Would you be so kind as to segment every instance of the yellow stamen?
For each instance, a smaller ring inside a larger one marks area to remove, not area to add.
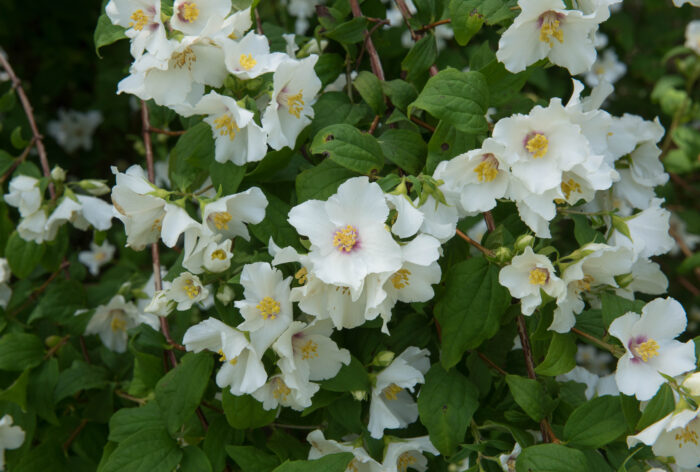
[[[642,358],[642,361],[646,362],[653,357],[658,356],[658,352],[659,346],[655,340],[650,338],[650,339],[640,344],[633,348],[633,351],[636,357]]]
[[[482,162],[475,167],[474,170],[478,177],[478,182],[491,182],[497,177],[499,168],[497,159],[491,154],[485,154],[482,159]]]
[[[528,152],[532,153],[534,158],[540,158],[545,156],[548,150],[548,140],[544,134],[538,133],[533,133],[535,134],[528,138],[525,146]]]
[[[275,387],[273,390],[273,397],[278,400],[286,401],[287,397],[291,392],[291,390],[284,382],[281,378],[277,377],[274,381],[275,383]]]
[[[317,351],[318,345],[310,339],[301,348],[302,355],[302,359],[306,360],[320,356]]]
[[[124,311],[120,309],[110,310],[110,315],[112,318],[110,323],[110,327],[113,332],[121,332],[126,331],[127,323],[124,317],[125,315]]]
[[[347,466],[346,471],[355,472],[359,472],[359,470],[357,466],[358,462],[357,459],[353,459]]]
[[[174,68],[181,68],[186,67],[191,70],[192,63],[197,61],[197,57],[193,50],[189,47],[186,47],[183,51],[173,54],[172,59]]]
[[[397,468],[398,472],[406,472],[409,466],[416,464],[416,458],[409,452],[405,452],[400,455],[397,461]]]
[[[568,181],[561,183],[561,189],[564,194],[566,199],[569,199],[572,192],[581,193],[581,188],[580,184],[573,179],[569,179]]]
[[[307,281],[308,270],[304,267],[303,267],[295,273],[294,277],[298,282],[300,285],[304,285]]]
[[[162,229],[162,222],[161,218],[156,218],[153,223],[151,227],[151,231],[156,231],[160,232]]]
[[[256,307],[260,312],[261,316],[266,320],[274,320],[280,312],[281,308],[280,303],[274,299],[266,296],[259,303]]]
[[[220,230],[224,229],[228,230],[228,222],[232,220],[232,215],[227,212],[217,212],[212,214],[209,218],[210,218],[217,229]]]
[[[130,18],[133,21],[129,23],[130,27],[137,31],[141,31],[148,22],[149,20],[147,16],[142,9],[138,9],[133,12]]]
[[[697,446],[698,444],[699,437],[697,432],[690,429],[690,425],[686,425],[684,429],[681,430],[681,432],[676,434],[675,438],[679,443],[679,448],[682,448],[686,443],[691,442]]]
[[[226,253],[225,251],[221,249],[216,249],[218,250],[213,251],[211,255],[211,259],[214,260],[214,259],[225,260],[226,258]]]
[[[402,289],[410,284],[409,277],[412,273],[406,269],[401,269],[397,271],[397,272],[393,274],[390,280],[395,289]]]
[[[218,352],[219,356],[220,354],[219,360],[220,362],[224,362],[226,361],[226,357],[222,349],[219,349]]]
[[[220,130],[220,136],[228,136],[231,141],[235,140],[236,133],[240,131],[240,129],[237,125],[236,121],[228,114],[224,114],[214,120],[214,124],[216,129]]]
[[[382,390],[382,392],[386,399],[391,400],[396,400],[397,398],[397,394],[403,390],[402,388],[397,385],[393,383],[391,383],[391,384]]]
[[[354,248],[357,243],[357,239],[358,233],[356,228],[351,225],[347,225],[344,229],[338,230],[335,233],[333,241],[333,245],[341,252],[350,252]]]
[[[241,65],[245,70],[249,70],[253,68],[257,63],[257,61],[253,58],[251,54],[245,55],[246,54],[241,54],[239,61]]]
[[[539,20],[541,23],[539,40],[548,43],[549,47],[553,46],[552,37],[556,38],[561,43],[563,43],[563,33],[561,29],[561,24],[558,13],[551,11],[547,11],[540,16]]]
[[[293,95],[287,97],[287,106],[289,114],[295,116],[296,118],[300,118],[300,114],[303,109],[305,103],[303,99],[302,89],[297,94]]]
[[[535,285],[544,285],[549,278],[549,274],[548,270],[544,268],[540,268],[536,267],[529,272],[529,283]]]
[[[198,18],[199,14],[199,10],[195,2],[185,2],[180,6],[181,18],[182,20],[189,23],[194,22]]]
[[[198,296],[201,292],[201,287],[195,284],[192,279],[188,279],[184,281],[184,286],[183,288],[189,298],[193,299]]]
[[[593,277],[589,275],[584,275],[583,279],[579,280],[576,282],[578,291],[581,292],[586,291],[590,291],[592,282],[595,281]]]
[[[102,252],[97,252],[96,254],[95,252],[94,259],[98,262],[100,262],[106,259],[106,254]]]

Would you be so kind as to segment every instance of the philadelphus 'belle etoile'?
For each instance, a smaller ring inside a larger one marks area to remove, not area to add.
[[[151,314],[146,314],[140,313],[136,306],[130,302],[126,302],[122,295],[115,295],[107,305],[102,305],[97,307],[94,314],[88,323],[85,330],[85,335],[94,334],[98,334],[104,345],[109,349],[116,352],[121,353],[126,351],[128,337],[126,331],[142,323],[148,324],[154,329],[158,329],[159,323],[157,317]]]

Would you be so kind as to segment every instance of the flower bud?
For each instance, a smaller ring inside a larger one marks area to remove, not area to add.
[[[55,166],[51,172],[51,178],[56,182],[61,182],[65,181],[66,175],[66,174],[65,170],[58,166]]]
[[[56,346],[61,340],[61,337],[56,335],[49,335],[45,340],[45,344],[48,348],[52,348]]]
[[[155,293],[153,297],[149,303],[144,309],[145,312],[157,315],[157,316],[166,317],[172,312],[175,306],[174,302],[167,297],[165,291],[160,290]]]
[[[94,196],[99,196],[104,195],[111,192],[111,190],[103,181],[94,179],[90,179],[86,180],[83,180],[78,183],[79,186],[90,194]]]
[[[691,396],[700,396],[700,372],[695,372],[687,378],[685,380],[682,384],[683,387],[687,389]]]
[[[218,290],[216,294],[216,299],[222,303],[222,304],[227,305],[232,301],[235,295],[234,290],[230,286],[226,285],[221,285]]]
[[[364,401],[366,400],[368,396],[367,391],[363,390],[355,390],[350,392],[355,400],[358,401]]]
[[[532,247],[535,241],[534,236],[530,235],[520,235],[515,241],[514,248],[517,253],[523,252],[526,247]]]
[[[498,247],[493,252],[493,260],[498,263],[504,263],[508,262],[512,259],[513,255],[512,251],[506,247]]]
[[[380,351],[374,358],[371,363],[371,365],[379,367],[385,367],[389,365],[393,360],[395,356],[394,352],[388,351]]]

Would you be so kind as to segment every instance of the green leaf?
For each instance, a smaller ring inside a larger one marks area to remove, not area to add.
[[[435,307],[435,316],[441,326],[442,332],[441,364],[447,369],[457,364],[466,350],[475,348],[498,332],[500,324],[500,319],[510,303],[510,296],[506,288],[498,283],[498,268],[481,258],[473,258],[450,267],[447,274],[445,290]],[[465,298],[465,292],[471,295]]]
[[[474,35],[479,32],[485,20],[485,18],[474,9],[467,0],[451,0],[449,3],[449,12],[451,20],[451,26],[454,32],[455,39],[460,46],[466,46]]]
[[[0,98],[0,112],[4,113],[10,111],[14,106],[16,102],[16,97],[15,92],[13,88],[11,88],[4,94]],[[4,173],[3,170],[0,174]]]
[[[272,422],[277,415],[277,409],[267,410],[263,408],[262,404],[249,395],[236,396],[232,395],[228,389],[224,389],[222,393],[222,404],[227,421],[233,428],[240,429],[253,429],[262,427]]]
[[[12,472],[42,472],[46,471],[57,472],[74,472],[67,468],[65,454],[60,445],[56,439],[50,438],[38,446],[33,449],[22,457],[16,467],[11,468]]]
[[[38,415],[54,425],[59,423],[54,410],[54,400],[53,393],[57,384],[59,376],[58,360],[52,358],[33,370],[29,380],[29,385],[27,393],[28,402],[30,406]]]
[[[340,92],[329,92],[321,95],[313,106],[315,114],[310,127],[310,135],[314,136],[323,128],[329,125],[343,123],[355,125],[367,116],[371,116],[372,110],[364,103],[353,104],[350,100],[347,94]]]
[[[564,334],[554,333],[544,361],[537,366],[535,370],[537,374],[547,376],[554,376],[568,372],[576,366],[576,360],[575,358],[577,350],[576,338],[571,334]]]
[[[412,102],[417,98],[418,94],[417,90],[412,84],[400,79],[393,79],[395,80],[386,81],[381,84],[384,94],[388,96],[394,106],[401,110],[405,111],[410,104]]]
[[[169,432],[175,433],[186,420],[197,408],[206,389],[213,367],[213,360],[210,354],[206,353],[193,354],[189,353],[182,358],[180,363],[177,367],[166,374],[157,384],[155,389],[156,399],[164,418]]]
[[[284,169],[288,166],[294,154],[293,150],[287,147],[277,151],[271,151],[267,153],[263,160],[258,163],[254,170],[247,174],[246,175],[246,181],[266,182],[271,180]]]
[[[544,387],[536,380],[514,375],[507,375],[506,380],[515,401],[525,412],[531,418],[537,422],[541,421],[551,410],[554,406],[553,401],[545,392]]]
[[[296,191],[299,203],[311,199],[325,200],[336,192],[339,185],[348,179],[357,176],[357,174],[329,160],[324,160],[321,164],[301,172],[296,179]]]
[[[214,471],[223,471],[226,461],[226,456],[225,445],[236,444],[240,444],[243,439],[244,432],[240,430],[236,430],[230,427],[224,415],[217,415],[212,418],[208,415],[209,424],[209,428],[206,433],[202,448],[207,455]]]
[[[574,222],[574,235],[578,244],[582,246],[591,242],[604,242],[604,236],[599,232],[593,229],[588,219],[585,215],[568,215]]]
[[[418,175],[423,167],[425,162],[427,151],[427,146],[420,134],[411,130],[394,128],[396,129],[388,129],[377,139],[387,159],[395,164],[402,169],[411,174]]]
[[[686,274],[693,270],[700,265],[700,252],[697,252],[684,260],[677,269],[680,274]]]
[[[353,82],[355,89],[359,92],[363,99],[372,109],[376,115],[383,115],[386,109],[380,81],[375,75],[367,71],[361,71]]]
[[[540,444],[525,448],[518,457],[516,463],[516,472],[591,472],[585,456],[581,451],[558,444]]]
[[[324,86],[332,82],[337,78],[339,74],[345,72],[344,59],[339,54],[331,53],[324,53],[325,54],[320,55],[314,67],[316,74],[319,78]],[[321,98],[326,95],[325,93]]]
[[[700,155],[700,132],[693,129],[688,126],[680,126],[673,129],[672,138],[675,144],[689,156],[696,156]]]
[[[19,278],[25,278],[30,275],[42,259],[45,249],[45,245],[39,245],[33,242],[23,240],[15,230],[10,236],[5,247],[5,254],[11,270],[14,275]]]
[[[421,74],[428,70],[435,62],[437,58],[437,45],[436,40],[433,34],[427,34],[415,43],[411,48],[401,63],[402,70],[408,71],[407,80],[412,81],[416,79]]]
[[[35,335],[26,333],[7,333],[0,336],[0,370],[17,371],[21,371],[38,365],[43,361],[44,353],[44,346],[41,340]]]
[[[210,164],[209,173],[215,190],[222,189],[223,195],[228,195],[236,193],[241,182],[245,175],[246,166],[238,166],[232,162],[220,163],[215,161]]]
[[[164,375],[164,371],[162,357],[152,355],[141,352],[134,352],[134,359],[133,376],[128,389],[129,394],[135,396],[147,396],[150,392],[154,390],[158,380]]]
[[[263,451],[252,446],[226,446],[226,450],[228,454],[236,463],[240,467],[242,472],[269,472],[275,469],[280,463],[279,459],[274,455]]]
[[[185,192],[199,188],[209,174],[210,166],[214,159],[214,142],[210,126],[204,121],[187,130],[185,134],[180,137],[170,154],[169,165],[169,176],[173,187]]]
[[[565,422],[563,438],[573,445],[581,447],[599,448],[613,441],[623,434],[627,428],[625,418],[621,408],[619,398],[615,396],[602,396],[591,400],[576,408]]]
[[[273,470],[273,472],[344,472],[353,458],[353,454],[345,452],[332,454],[327,455],[315,460],[301,461],[288,461]]]
[[[667,384],[663,384],[656,394],[647,404],[635,428],[637,430],[642,430],[666,416],[674,410],[675,404],[674,396],[671,387]]]
[[[109,433],[108,440],[115,442],[120,442],[140,431],[152,429],[163,429],[165,426],[161,412],[156,402],[151,401],[140,407],[134,408],[123,408],[115,412],[109,420]]]
[[[432,444],[445,456],[451,456],[456,450],[457,446],[463,442],[466,431],[473,415],[479,405],[478,399],[479,393],[476,387],[465,377],[455,370],[447,372],[438,364],[434,364],[427,373],[425,377],[425,383],[421,389],[417,404],[421,422],[425,425],[428,430]]]
[[[271,237],[277,245],[281,247],[292,246],[297,246],[299,237],[295,229],[291,226],[287,220],[291,206],[271,193],[266,193],[268,204],[263,221],[255,225],[250,225],[249,228],[252,234],[264,244],[267,245]]]
[[[54,394],[54,401],[57,403],[63,399],[80,391],[85,390],[105,387],[108,383],[108,372],[104,367],[95,365],[88,364],[81,360],[74,360],[70,368],[65,370],[60,373]]]
[[[366,18],[358,17],[338,25],[324,33],[325,36],[344,44],[350,44],[359,42],[363,40],[367,22]]]
[[[426,172],[432,174],[439,163],[443,161],[448,160],[475,147],[476,143],[475,136],[461,132],[445,121],[440,121],[429,141],[428,146],[428,156],[426,164]]]
[[[640,313],[646,302],[639,300],[630,300],[604,291],[600,296],[602,304],[602,318],[605,325],[607,327],[617,318],[629,312],[633,312]]]
[[[451,68],[447,68],[430,78],[416,100],[408,108],[409,115],[414,107],[422,109],[434,116],[451,124],[461,131],[470,134],[485,134],[488,128],[485,116],[489,100],[488,86],[485,78],[480,72],[464,72]]]
[[[612,215],[611,218],[613,227],[619,232],[625,236],[630,240],[632,240],[631,234],[628,225],[624,219],[616,215]]]
[[[15,162],[15,158],[5,151],[0,150],[0,175],[4,174],[13,166]]]
[[[176,441],[170,437],[164,429],[148,429],[134,434],[123,441],[109,457],[99,472],[172,472],[180,462],[183,454]]]
[[[101,47],[111,44],[126,37],[125,33],[126,29],[117,25],[113,25],[106,13],[102,13],[98,19],[93,38],[95,47],[95,51],[98,57],[102,57],[99,51]]]
[[[356,357],[352,356],[349,365],[343,365],[336,376],[330,379],[320,382],[321,387],[326,390],[337,392],[344,392],[356,390],[366,390],[370,387],[368,374],[360,361]]]
[[[13,403],[19,406],[22,410],[26,410],[27,398],[27,389],[30,370],[29,368],[24,370],[16,380],[8,387],[0,393],[0,401],[5,401]]]
[[[21,126],[17,126],[12,132],[10,137],[11,143],[16,149],[21,150],[27,147],[30,142],[22,137],[22,131]]]
[[[490,106],[497,107],[504,105],[516,97],[518,93],[525,84],[533,69],[530,69],[514,74],[506,70],[504,65],[495,58],[478,71],[485,76],[489,88]]]
[[[49,318],[56,322],[64,322],[72,318],[77,310],[85,307],[86,301],[85,289],[81,283],[75,280],[64,280],[54,282],[39,300],[37,307],[33,310],[28,320],[29,323],[42,318]]]
[[[311,151],[315,154],[322,154],[338,164],[350,170],[367,175],[379,173],[383,165],[384,157],[381,148],[374,136],[361,132],[353,126],[345,124],[336,124],[324,128],[317,133],[311,145]]]
[[[193,446],[187,446],[182,450],[183,454],[182,460],[180,463],[179,472],[212,472],[212,466],[204,452],[200,448]]]

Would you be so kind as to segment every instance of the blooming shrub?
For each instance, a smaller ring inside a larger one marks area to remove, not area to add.
[[[0,212],[0,469],[15,471],[316,471],[599,471],[700,470],[700,374],[698,368],[700,273],[697,169],[700,155],[700,48],[696,2],[645,0],[340,0],[109,0],[84,23],[94,31],[94,51],[81,60],[97,71],[92,85],[66,95],[37,76],[14,48],[0,53],[0,180],[4,185]],[[46,33],[45,46],[63,52],[69,40]]]

